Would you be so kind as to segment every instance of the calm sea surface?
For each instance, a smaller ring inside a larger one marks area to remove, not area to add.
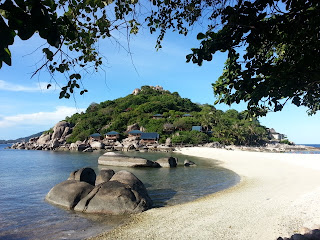
[[[82,214],[69,211],[51,205],[44,201],[45,196],[54,185],[67,179],[71,171],[84,167],[92,167],[97,173],[103,166],[97,165],[97,159],[103,153],[81,153],[38,151],[16,150],[5,149],[6,145],[0,145],[0,239],[10,240],[15,239],[82,239],[111,229],[125,221],[123,217]],[[124,168],[112,167],[116,171],[125,169],[135,174],[146,186],[150,196],[153,200],[155,208],[191,201],[202,196],[230,187],[239,181],[239,177],[231,171],[219,167],[214,163],[203,158],[196,158],[177,154],[163,153],[127,153],[127,154],[139,156],[152,160],[171,155],[179,158],[180,165],[186,159],[196,162],[197,167],[185,167],[181,166],[171,169]]]
[[[292,153],[296,153],[309,154],[320,154],[320,144],[299,144],[297,145],[302,145],[312,147],[318,148],[318,150],[308,151],[296,151]]]

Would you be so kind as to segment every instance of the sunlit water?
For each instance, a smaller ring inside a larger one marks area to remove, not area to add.
[[[300,145],[312,147],[317,148],[314,150],[310,151],[306,150],[308,151],[294,151],[290,153],[306,154],[320,154],[320,144],[302,144]]]
[[[111,229],[125,221],[124,217],[82,214],[69,211],[51,205],[44,201],[45,196],[54,185],[67,179],[71,171],[84,167],[91,167],[97,172],[104,167],[97,164],[97,159],[103,153],[81,153],[38,151],[16,150],[3,149],[7,145],[0,145],[0,239],[82,239]],[[162,168],[153,169],[147,168],[136,168],[112,167],[115,171],[128,170],[135,174],[145,185],[154,203],[154,207],[161,207],[191,201],[205,195],[230,187],[239,181],[239,177],[231,171],[219,167],[210,160],[169,153],[134,153],[129,154],[143,157],[152,160],[167,156],[174,156],[179,158],[180,166],[172,169]],[[182,163],[186,159],[194,161],[197,165],[196,167],[183,167]]]

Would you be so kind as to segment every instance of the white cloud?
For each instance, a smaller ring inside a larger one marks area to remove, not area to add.
[[[38,92],[51,91],[52,88],[48,89],[47,88],[48,83],[46,82],[39,82],[30,86],[26,86],[12,83],[10,83],[6,81],[0,80],[0,90],[10,91],[19,92]]]
[[[58,122],[64,119],[65,119],[66,116],[70,116],[77,112],[85,111],[85,109],[79,109],[72,107],[61,106],[57,106],[54,112],[41,112],[26,114],[20,114],[13,116],[2,116],[0,119],[0,128],[3,128],[17,126],[24,126],[28,125],[29,126],[33,125],[40,126],[52,126]]]

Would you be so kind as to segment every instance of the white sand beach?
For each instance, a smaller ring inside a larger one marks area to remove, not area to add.
[[[300,231],[302,227],[313,228],[320,228],[320,154],[294,154],[250,152],[236,150],[232,151],[221,149],[196,147],[194,148],[184,148],[178,151],[183,154],[219,160],[222,167],[232,170],[241,176],[241,182],[235,186],[225,190],[199,199],[195,201],[175,206],[153,209],[134,216],[125,224],[92,239],[209,239],[226,240],[275,239],[279,237],[288,237]]]

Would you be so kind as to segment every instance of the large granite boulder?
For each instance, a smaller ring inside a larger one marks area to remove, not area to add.
[[[81,169],[71,172],[69,177],[68,180],[74,180],[84,182],[86,182],[92,185],[95,185],[96,178],[96,174],[94,170],[91,168],[81,168]]]
[[[89,213],[123,214],[136,213],[144,211],[152,207],[152,202],[142,182],[137,178],[133,174],[126,171],[120,171],[113,176],[110,181],[102,183],[96,186],[94,190],[79,202],[74,209],[78,211]]]
[[[64,207],[68,209],[72,209],[77,205],[80,200],[88,195],[94,188],[95,187],[86,182],[82,182],[75,180],[69,180],[62,182],[53,187],[46,196],[46,200],[51,203],[57,205]]]
[[[127,128],[126,132],[129,132],[135,130],[140,130],[140,127],[138,123],[134,123],[134,124],[127,126]]]
[[[69,123],[65,121],[62,121],[58,123],[53,127],[53,132],[52,139],[58,139],[62,138],[63,134],[67,135],[65,131],[67,129],[65,128],[70,128]]]
[[[133,90],[132,94],[134,95],[138,95],[139,94],[141,90],[138,88],[137,88]]]
[[[170,168],[172,167],[176,167],[178,162],[178,159],[173,157],[168,157],[170,158],[162,158],[157,160],[156,163],[157,163],[162,167],[166,167]]]
[[[42,145],[49,144],[49,143],[51,139],[51,134],[49,133],[45,133],[47,134],[42,134],[37,141],[38,146],[39,145]]]
[[[115,174],[113,170],[109,169],[103,169],[98,176],[97,182],[102,181],[94,187],[91,183],[95,184],[95,173],[93,169],[89,168],[83,168],[71,173],[69,179],[53,187],[46,196],[46,200],[50,203],[64,207],[68,209],[72,209],[83,212],[92,213],[123,214],[136,213],[144,211],[152,207],[152,202],[143,183],[134,175],[132,173],[125,171],[120,171]]]
[[[71,143],[69,149],[72,151],[82,151],[88,148],[89,147],[91,146],[80,141],[78,141],[74,143]]]
[[[90,142],[90,145],[92,149],[96,149],[99,150],[104,149],[105,145],[104,143],[97,141],[92,141],[94,142]]]
[[[143,198],[147,200],[147,202],[151,203],[152,201],[148,194],[146,189],[144,185],[133,173],[123,170],[122,170],[113,175],[113,177],[109,180],[112,181],[117,181],[124,184],[128,185],[131,188],[139,193]]]
[[[56,139],[53,139],[51,143],[51,148],[56,148],[60,146],[60,142]]]
[[[112,178],[115,173],[112,169],[108,169],[102,168],[104,169],[101,169],[99,174],[96,179],[95,185],[99,185],[100,183],[107,182]]]
[[[154,162],[143,158],[135,157],[130,157],[120,153],[110,152],[104,154],[98,158],[98,164],[112,166],[132,167],[160,167],[159,164],[158,164]]]
[[[167,138],[165,142],[165,146],[169,146],[168,147],[172,146],[172,143],[171,138]]]

